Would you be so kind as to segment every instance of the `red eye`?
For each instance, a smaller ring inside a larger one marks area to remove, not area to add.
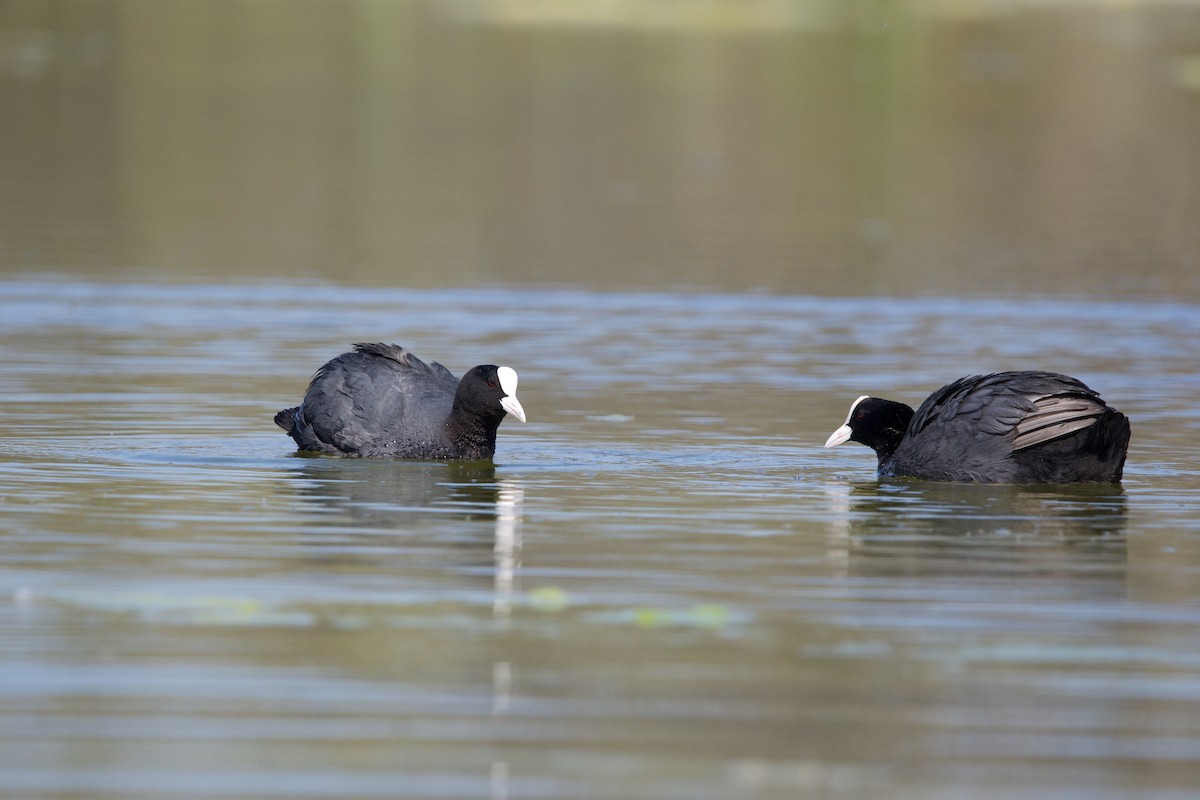
[[[489,380],[487,383],[489,387],[489,388],[493,388],[493,389],[497,387],[497,383],[494,381]]]

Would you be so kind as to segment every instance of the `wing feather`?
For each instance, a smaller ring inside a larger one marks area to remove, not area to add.
[[[403,432],[414,439],[429,440],[439,435],[440,422],[450,410],[459,379],[437,361],[428,364],[401,346],[378,343],[356,343],[352,352],[333,359],[318,370],[308,387],[301,412],[318,439],[343,452],[356,453],[374,442],[391,439]]]
[[[1075,394],[1035,397],[1031,399],[1035,409],[1016,424],[1013,451],[1032,447],[1090,427],[1106,411],[1106,406],[1095,397]]]

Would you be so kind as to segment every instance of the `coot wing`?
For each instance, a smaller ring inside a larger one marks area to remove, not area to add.
[[[1021,450],[1059,438],[1091,426],[1107,409],[1106,404],[1091,391],[1087,393],[1068,393],[1047,395],[1031,398],[1035,409],[1017,423],[1013,449]]]
[[[435,362],[427,364],[404,348],[395,345],[358,343],[353,352],[336,357],[317,371],[306,393],[301,412],[319,439],[342,452],[363,454],[383,448],[400,447],[410,441],[435,442],[443,435],[442,424],[452,405],[458,381],[446,368]]]
[[[1108,408],[1095,392],[1076,379],[1055,373],[1030,371],[970,376],[954,381],[931,395],[915,413],[909,428],[909,435],[918,435],[931,428],[930,436],[955,437],[963,444],[968,440],[978,441],[994,436],[1012,450],[1025,449],[1088,427]]]
[[[894,473],[937,480],[976,481],[1006,481],[1011,468],[1012,432],[1019,421],[1035,408],[1023,395],[1008,390],[992,376],[975,375],[959,379],[934,392],[915,412],[905,436],[896,451],[890,468]]]
[[[915,412],[909,426],[908,435],[915,437],[931,427],[945,437],[947,425],[959,435],[966,431],[978,430],[983,433],[1002,436],[1012,429],[1024,416],[1033,410],[1033,405],[1022,394],[1014,392],[994,375],[975,375],[962,378],[946,385],[929,396]]]

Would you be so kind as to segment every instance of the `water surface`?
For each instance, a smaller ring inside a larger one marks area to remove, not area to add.
[[[892,301],[722,294],[354,289],[325,284],[108,284],[61,277],[5,280],[0,302],[0,738],[0,792],[14,796],[702,798],[757,797],[1186,797],[1200,778],[1200,546],[1195,354],[1200,317],[1186,304],[1021,298]],[[1015,366],[1057,368],[1085,379],[1134,420],[1127,478],[1122,487],[982,487],[875,481],[869,450],[819,447],[855,396],[870,390],[913,401],[959,373]],[[270,417],[298,399],[314,368],[362,338],[399,341],[459,372],[483,360],[517,367],[530,423],[504,422],[495,463],[435,464],[299,458]]]

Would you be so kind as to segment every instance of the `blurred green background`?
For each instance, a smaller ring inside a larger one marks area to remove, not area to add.
[[[593,288],[691,288],[809,294],[1053,293],[1200,297],[1200,8],[1195,3],[1127,2],[692,0],[688,2],[602,2],[337,0],[5,0],[0,15],[0,271],[182,280],[299,278],[387,286],[562,284]]]

